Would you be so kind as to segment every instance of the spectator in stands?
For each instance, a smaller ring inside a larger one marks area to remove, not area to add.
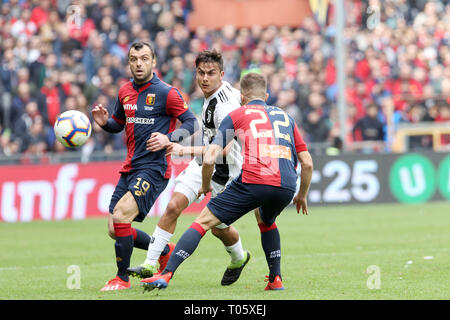
[[[91,80],[103,63],[103,57],[105,53],[103,46],[103,43],[97,31],[92,31],[89,35],[85,45],[83,56],[83,61],[84,69],[86,73],[88,80]]]
[[[58,87],[57,74],[53,72],[53,75],[45,78],[44,82],[44,86],[42,87],[41,92],[45,97],[46,101],[46,113],[48,120],[49,125],[53,127],[57,117],[61,112],[61,105],[62,97],[63,93],[61,93]]]
[[[40,0],[37,4],[37,6],[32,9],[31,14],[30,21],[31,21],[36,25],[37,29],[39,29],[48,21],[49,17],[49,12],[51,7],[51,3],[50,0]]]
[[[319,110],[313,109],[307,114],[303,125],[303,129],[304,129],[308,138],[308,141],[313,142],[327,142],[329,138],[330,128],[326,118],[321,117]]]
[[[20,147],[21,143],[20,139],[11,135],[11,130],[8,129],[3,131],[0,137],[0,155],[9,157],[10,156],[18,155],[21,152]]]
[[[186,67],[183,58],[180,56],[175,56],[169,64],[169,69],[164,77],[164,81],[168,83],[172,83],[176,78],[178,82],[179,81],[181,86],[175,86],[179,89],[184,92],[190,92],[193,84],[194,75],[191,69]]]
[[[353,129],[353,133],[355,141],[384,141],[383,123],[379,120],[378,115],[379,109],[377,105],[372,103],[367,106],[367,115],[361,118],[355,125]]]
[[[299,127],[301,127],[303,118],[300,107],[296,104],[296,93],[294,89],[288,89],[280,92],[276,101],[275,105],[282,109],[288,114],[292,117]]]
[[[143,20],[143,29],[150,30],[153,41],[158,30],[159,29],[158,22],[160,14],[164,11],[164,5],[162,5],[162,1],[156,0],[144,0],[144,3],[141,9],[142,9],[144,19]]]
[[[38,28],[34,21],[31,20],[31,10],[27,8],[21,9],[20,19],[16,20],[11,26],[11,35],[17,39],[21,39],[28,40],[37,32]]]
[[[29,131],[30,133],[28,137],[28,146],[24,153],[35,155],[41,155],[45,154],[48,150],[50,141],[55,140],[51,138],[54,135],[49,135],[48,131],[48,127],[46,127],[42,118],[43,117],[37,117],[32,121],[31,126]]]
[[[11,115],[10,124],[13,126],[24,113],[26,104],[32,100],[31,94],[30,91],[30,85],[27,83],[22,83],[18,85],[17,90],[17,95],[13,98],[12,103]]]
[[[15,139],[20,139],[20,152],[25,152],[29,147],[32,136],[32,132],[31,128],[32,128],[34,122],[37,121],[43,122],[41,115],[39,113],[38,106],[36,102],[31,100],[26,103],[23,114],[14,122],[14,127],[12,132]]]

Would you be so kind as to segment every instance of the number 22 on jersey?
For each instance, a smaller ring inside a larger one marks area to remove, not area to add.
[[[266,124],[269,120],[266,114],[263,110],[255,109],[246,109],[245,114],[255,113],[259,115],[260,118],[252,120],[249,125],[253,136],[255,139],[260,138],[268,138],[272,137],[272,130],[258,130],[256,126],[259,124]],[[273,116],[277,115],[281,115],[283,118],[283,120],[274,120],[273,125],[275,138],[280,138],[291,142],[291,138],[289,134],[281,132],[280,127],[289,127],[289,119],[286,113],[280,110],[273,110],[268,113]]]

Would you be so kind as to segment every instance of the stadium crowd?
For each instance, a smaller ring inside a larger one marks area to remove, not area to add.
[[[112,111],[119,87],[131,77],[126,64],[128,47],[135,40],[152,41],[157,55],[157,72],[162,79],[178,88],[198,116],[201,112],[203,95],[196,85],[194,60],[197,53],[207,48],[216,48],[222,51],[225,63],[225,79],[237,87],[240,76],[248,70],[260,70],[268,79],[270,96],[268,102],[285,109],[302,128],[306,142],[329,142],[339,135],[334,39],[333,5],[329,7],[327,21],[321,22],[313,17],[305,19],[300,27],[253,26],[239,29],[229,25],[219,30],[210,30],[202,27],[189,30],[189,13],[196,8],[188,0],[99,0],[95,1],[43,0],[5,0],[1,2],[0,31],[0,153],[7,156],[17,154],[40,154],[48,152],[65,152],[65,148],[55,141],[52,128],[57,115],[65,110],[76,109],[88,114],[93,104],[102,103]],[[448,1],[356,0],[346,2],[346,83],[348,143],[365,140],[387,141],[387,125],[402,122],[450,122],[450,5]],[[94,123],[92,138],[85,148],[104,151],[108,153],[125,148],[123,134],[113,135],[106,133]],[[419,143],[426,147],[431,143],[423,138]]]

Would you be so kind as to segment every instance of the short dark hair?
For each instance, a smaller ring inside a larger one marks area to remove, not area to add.
[[[211,49],[213,50],[205,50],[199,53],[197,56],[195,60],[195,64],[196,68],[198,67],[200,63],[217,63],[219,67],[220,71],[223,71],[223,61],[222,54],[215,49]]]
[[[152,58],[155,58],[155,53],[152,46],[149,42],[141,41],[137,42],[134,42],[130,47],[128,53],[128,58],[131,50],[131,49],[135,49],[137,51],[141,50],[144,46],[147,46],[150,50],[152,54]]]
[[[265,77],[259,73],[251,72],[242,77],[240,84],[240,90],[243,96],[248,97],[265,97],[267,88],[267,83]]]

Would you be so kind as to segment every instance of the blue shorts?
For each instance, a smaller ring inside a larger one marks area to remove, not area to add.
[[[282,211],[293,199],[295,191],[279,187],[266,185],[243,183],[240,175],[230,183],[223,192],[210,200],[207,205],[208,209],[223,223],[230,225],[241,217],[254,209],[259,208],[262,221],[268,226],[272,225],[277,217]]]
[[[124,194],[130,191],[134,197],[139,209],[139,214],[135,217],[134,221],[141,222],[143,221],[157,199],[167,186],[169,179],[162,178],[160,174],[154,171],[147,169],[143,169],[128,173],[122,173],[112,196],[109,208],[110,213],[112,214],[117,202],[122,198]]]

